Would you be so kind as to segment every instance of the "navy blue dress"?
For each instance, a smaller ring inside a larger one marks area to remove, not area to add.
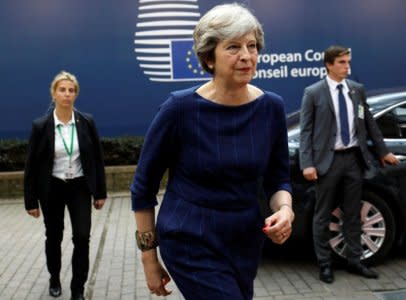
[[[140,159],[131,188],[132,196],[132,209],[135,211],[157,205],[156,196],[163,173],[169,168],[168,184],[158,215],[156,227],[162,259],[180,291],[186,299],[234,299],[253,299],[253,282],[255,278],[265,237],[262,231],[264,221],[260,214],[257,196],[258,183],[261,177],[267,199],[278,190],[291,191],[284,106],[282,98],[274,93],[266,92],[253,101],[239,106],[229,106],[217,104],[202,97],[195,92],[197,86],[189,89],[172,93],[168,100],[162,104],[147,133]]]

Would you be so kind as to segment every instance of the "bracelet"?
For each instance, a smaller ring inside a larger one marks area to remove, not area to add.
[[[284,206],[288,206],[293,212],[292,206],[286,203],[283,204],[279,206],[279,210]]]
[[[158,240],[157,242],[155,231],[139,232],[137,229],[135,233],[136,238],[137,246],[142,252],[154,249],[158,246]]]
[[[293,210],[292,206],[286,203],[285,203],[281,205],[280,204],[279,210],[284,206],[288,206],[291,210],[292,214],[292,218],[291,222],[293,222],[295,218],[295,214]]]

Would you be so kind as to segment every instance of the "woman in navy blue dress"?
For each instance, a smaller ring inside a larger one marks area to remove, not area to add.
[[[226,4],[214,7],[199,20],[194,32],[194,49],[203,68],[214,76],[212,80],[200,86],[172,93],[161,106],[147,133],[141,156],[131,188],[133,209],[137,225],[136,237],[138,246],[142,252],[142,258],[147,284],[152,294],[164,296],[171,293],[165,286],[172,277],[185,299],[228,299],[239,300],[253,298],[253,284],[261,255],[263,243],[267,237],[280,245],[291,235],[291,224],[293,220],[286,126],[283,100],[278,94],[265,91],[249,84],[255,73],[258,53],[264,46],[263,30],[257,19],[244,7],[239,4]],[[168,184],[155,225],[156,196],[162,176],[169,169]],[[273,213],[264,220],[261,216],[257,192],[260,181]],[[157,245],[168,273],[158,260]]]

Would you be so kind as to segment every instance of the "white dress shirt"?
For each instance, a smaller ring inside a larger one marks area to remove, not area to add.
[[[336,118],[337,132],[335,146],[335,150],[341,150],[352,147],[358,146],[358,139],[355,134],[354,117],[354,110],[353,103],[349,95],[349,88],[345,80],[338,82],[334,80],[328,76],[326,77],[333,103]],[[339,101],[338,97],[339,91],[337,87],[341,83],[343,86],[342,91],[346,101],[347,107],[348,119],[350,135],[350,140],[347,146],[344,145],[341,138],[341,127],[339,113]]]
[[[54,126],[55,142],[55,146],[54,161],[52,175],[53,176],[63,180],[70,179],[80,177],[84,175],[83,172],[80,157],[78,139],[77,132],[74,119],[74,114],[72,111],[72,116],[70,121],[65,124],[56,117],[55,109],[53,113],[55,128]],[[64,146],[63,139],[64,139],[66,145],[69,151],[70,150],[71,144],[71,136],[73,133],[73,148],[71,157],[70,158]],[[72,174],[70,178],[67,177],[68,170]],[[58,126],[60,126],[61,131],[58,130]],[[68,168],[70,164],[71,168]]]

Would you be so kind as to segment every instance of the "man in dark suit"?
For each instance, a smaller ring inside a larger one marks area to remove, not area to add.
[[[313,222],[313,233],[314,245],[320,269],[320,280],[327,283],[332,283],[334,279],[331,263],[331,249],[329,245],[330,234],[329,229],[331,214],[336,205],[340,204],[343,210],[343,230],[345,241],[347,245],[346,254],[348,271],[368,278],[377,278],[379,274],[360,263],[362,251],[360,238],[361,234],[360,214],[363,172],[370,164],[367,147],[367,138],[371,139],[383,165],[386,163],[397,164],[398,160],[386,147],[381,134],[369,110],[366,100],[365,91],[362,85],[346,78],[350,69],[351,54],[350,49],[339,46],[331,46],[324,52],[324,63],[328,73],[326,78],[306,88],[303,96],[300,121],[301,134],[300,139],[300,164],[304,177],[310,181],[315,181],[316,195],[316,201]],[[340,190],[340,198],[335,197]]]

